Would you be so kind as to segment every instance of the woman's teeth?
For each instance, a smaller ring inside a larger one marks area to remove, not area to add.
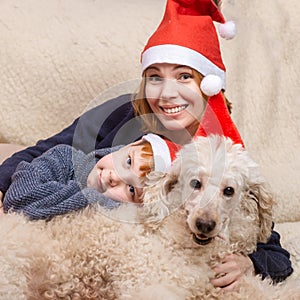
[[[177,113],[183,110],[188,106],[185,105],[180,106],[171,108],[163,108],[162,106],[162,110],[166,113],[171,114]]]

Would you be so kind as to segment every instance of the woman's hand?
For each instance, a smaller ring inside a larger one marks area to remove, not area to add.
[[[230,254],[225,257],[220,263],[213,268],[213,270],[215,273],[215,278],[211,278],[211,282],[215,287],[219,287],[226,291],[231,291],[236,288],[239,284],[241,279],[244,274],[253,273],[255,272],[253,264],[251,260],[248,256],[244,256],[240,254]]]

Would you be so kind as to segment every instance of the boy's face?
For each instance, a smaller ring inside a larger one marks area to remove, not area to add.
[[[109,198],[123,202],[133,202],[137,203],[141,202],[140,198],[143,186],[140,176],[141,173],[140,166],[145,163],[141,158],[141,153],[142,145],[136,145],[138,142],[126,146],[115,152],[105,156],[99,160],[90,173],[87,180],[87,187],[93,188]]]

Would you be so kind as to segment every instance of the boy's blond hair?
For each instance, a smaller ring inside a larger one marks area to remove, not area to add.
[[[140,142],[131,146],[134,147],[138,146],[141,147],[142,145],[140,156],[140,160],[143,162],[139,169],[140,171],[139,177],[141,178],[145,178],[147,174],[154,170],[154,163],[153,152],[151,144],[147,141],[145,140],[141,140]]]

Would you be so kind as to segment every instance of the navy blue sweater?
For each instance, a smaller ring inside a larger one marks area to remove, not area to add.
[[[127,144],[140,138],[143,134],[139,120],[135,118],[133,108],[130,101],[132,99],[130,94],[120,96],[90,110],[77,119],[68,127],[59,133],[48,139],[40,141],[34,146],[15,154],[0,166],[0,190],[5,194],[11,182],[11,177],[20,161],[25,161],[29,162],[57,144],[67,144],[88,153],[96,149],[106,148],[116,145]],[[263,278],[270,277],[276,282],[282,281],[293,272],[289,253],[281,247],[279,234],[272,230],[272,235],[266,244],[259,243],[257,246],[257,251],[249,255],[253,263],[257,274],[261,274]]]
[[[11,182],[11,177],[15,170],[19,162],[24,161],[31,162],[34,158],[39,156],[54,146],[62,144],[72,145],[74,148],[79,149],[86,153],[90,153],[96,149],[108,148],[114,145],[122,145],[127,144],[142,137],[141,125],[137,118],[134,117],[134,112],[131,103],[131,94],[126,94],[111,100],[88,111],[61,132],[47,139],[39,141],[35,146],[26,149],[15,154],[9,159],[4,162],[0,167],[0,190],[5,194]]]

